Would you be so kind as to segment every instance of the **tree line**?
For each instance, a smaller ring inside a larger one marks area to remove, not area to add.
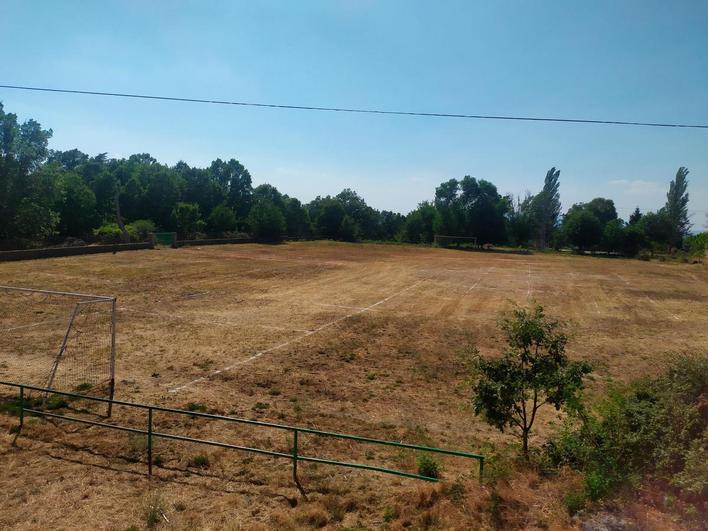
[[[572,246],[580,250],[601,250],[635,256],[642,249],[681,247],[689,244],[687,168],[680,168],[669,188],[666,206],[656,212],[635,212],[626,222],[619,218],[612,200],[601,198],[573,206],[562,216],[559,189],[560,170],[552,167],[546,174],[542,190],[521,198],[500,194],[493,182],[468,176],[443,182],[436,189],[433,201],[425,201],[407,215],[370,207],[358,193],[348,188],[334,196],[319,196],[305,204],[267,184],[253,186],[251,174],[240,161],[216,159],[206,168],[193,167],[181,161],[172,166],[161,163],[148,154],[136,154],[126,158],[110,158],[104,153],[92,157],[76,149],[66,151],[50,150],[48,144],[53,132],[32,119],[20,124],[15,114],[5,112],[0,102],[0,247],[8,249],[60,243],[73,239],[110,242],[140,240],[155,231],[176,231],[181,238],[251,235],[262,241],[278,241],[284,237],[333,239],[347,241],[374,240],[432,243],[435,234],[477,237],[477,243],[539,248]]]

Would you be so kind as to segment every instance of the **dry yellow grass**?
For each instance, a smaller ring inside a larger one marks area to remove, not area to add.
[[[496,356],[504,346],[496,325],[499,312],[513,305],[539,302],[553,315],[573,322],[574,339],[568,348],[573,358],[592,361],[597,368],[589,392],[601,392],[610,381],[624,381],[659,369],[664,352],[705,349],[708,345],[708,275],[703,267],[541,254],[527,256],[398,246],[315,242],[272,246],[244,245],[160,250],[0,264],[0,284],[118,296],[117,395],[119,399],[183,407],[192,401],[217,412],[375,437],[476,451],[485,443],[510,441],[471,414],[464,352],[474,344],[483,355]],[[159,440],[155,453],[163,460],[151,482],[145,476],[144,441],[115,432],[31,419],[15,449],[8,434],[0,443],[3,465],[0,496],[0,525],[5,528],[145,528],[144,501],[155,489],[164,503],[162,525],[168,528],[238,529],[366,526],[466,528],[491,526],[494,522],[486,509],[489,493],[475,482],[475,464],[445,459],[444,480],[465,485],[463,500],[454,501],[442,491],[431,495],[420,482],[326,466],[302,465],[301,475],[311,501],[299,501],[286,461]],[[562,506],[563,480],[541,484],[527,473],[512,480],[504,509],[515,527],[571,526]],[[287,451],[289,442],[280,431],[224,427],[220,423],[158,415],[156,423],[159,430]],[[414,470],[414,455],[303,436],[301,452]],[[115,421],[143,428],[145,420],[140,413],[116,409]],[[539,443],[555,414],[545,412],[534,442]],[[207,470],[188,466],[197,453],[210,457]],[[8,366],[0,365],[0,379],[19,379]],[[4,432],[16,421],[2,415]]]

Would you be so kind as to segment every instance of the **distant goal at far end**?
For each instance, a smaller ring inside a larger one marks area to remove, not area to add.
[[[473,236],[462,236],[440,235],[434,235],[434,245],[440,247],[448,247],[452,246],[459,247],[468,247],[477,248],[477,238]]]

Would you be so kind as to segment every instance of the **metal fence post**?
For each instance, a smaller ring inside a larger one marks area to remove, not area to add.
[[[483,482],[484,466],[484,459],[482,456],[479,460],[479,480],[481,484]]]
[[[153,410],[150,406],[148,409],[148,425],[147,442],[147,446],[148,458],[147,456],[148,464],[148,472],[149,476],[152,476],[152,441],[153,419]]]
[[[13,447],[15,445],[18,438],[22,429],[24,422],[24,386],[20,385],[20,397],[19,424],[12,443]]]
[[[115,389],[115,362],[116,346],[115,342],[116,336],[116,298],[114,297],[111,303],[111,353],[110,366],[109,395],[110,402],[108,403],[107,417],[110,418],[112,414],[112,408]]]
[[[300,482],[297,474],[298,468],[298,430],[294,428],[293,433],[293,449],[292,453],[293,457],[293,480],[302,496],[307,500],[307,496],[305,491]]]
[[[20,403],[19,422],[18,434],[20,429],[22,429],[24,421],[24,386],[20,386]]]

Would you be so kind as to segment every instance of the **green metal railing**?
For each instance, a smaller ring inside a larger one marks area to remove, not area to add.
[[[26,414],[64,420],[147,436],[147,457],[148,475],[152,476],[153,454],[153,439],[160,438],[237,450],[291,460],[293,464],[293,481],[304,496],[305,494],[298,478],[298,461],[310,462],[372,471],[420,480],[435,482],[436,478],[394,469],[352,462],[307,456],[299,453],[298,434],[307,434],[324,437],[433,453],[477,460],[479,467],[479,478],[481,482],[484,471],[484,456],[472,453],[371,438],[294,426],[266,422],[249,419],[129,402],[90,396],[4,381],[0,381],[0,385],[19,388],[19,425],[16,431],[16,439],[22,430]],[[244,446],[168,433],[154,431],[154,412],[174,414],[277,429],[291,433],[293,439],[292,452],[288,453]],[[147,425],[145,430],[50,412],[26,406],[26,390],[55,395],[139,409],[147,410]]]

